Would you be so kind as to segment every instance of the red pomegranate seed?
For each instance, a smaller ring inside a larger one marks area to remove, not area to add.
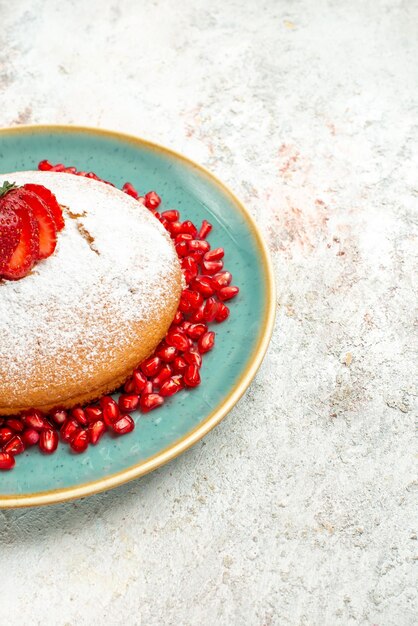
[[[121,411],[125,413],[134,410],[138,407],[139,401],[139,396],[131,394],[132,395],[121,394],[118,401],[119,407]]]
[[[193,310],[198,308],[202,305],[203,301],[203,297],[200,292],[195,290],[185,289],[182,293],[182,299],[189,303]]]
[[[222,302],[218,302],[218,309],[215,317],[215,321],[219,323],[220,323],[224,321],[229,317],[230,311],[228,307]]]
[[[174,315],[173,324],[177,324],[177,325],[181,323],[182,322],[184,318],[183,314],[179,311],[177,311],[175,317]]]
[[[207,274],[212,275],[220,271],[223,267],[223,262],[222,260],[214,261],[208,261],[204,259],[202,263],[202,267],[203,269]]]
[[[190,316],[190,321],[193,323],[199,323],[204,321],[204,312],[205,304],[202,304],[199,308],[194,311],[193,312]]]
[[[194,365],[199,368],[201,367],[202,362],[202,358],[198,351],[194,349],[184,353],[184,359],[188,365]]]
[[[196,240],[194,239],[189,242],[189,249],[190,251],[199,252],[203,254],[208,253],[210,249],[210,245],[207,241],[203,240]]]
[[[92,445],[96,445],[106,430],[106,425],[102,420],[98,420],[89,424],[88,429],[90,442]]]
[[[24,452],[25,448],[22,440],[19,435],[16,435],[6,443],[3,447],[3,452],[15,456]]]
[[[187,314],[191,313],[193,309],[190,303],[182,298],[181,297],[179,304],[179,309],[183,314]]]
[[[145,360],[141,365],[142,372],[147,376],[151,377],[156,375],[160,371],[162,365],[161,360],[158,356],[154,356]]]
[[[37,430],[33,429],[30,429],[26,430],[22,433],[21,438],[26,448],[38,444],[40,438],[40,434]]]
[[[184,372],[184,371],[187,367],[187,363],[183,357],[177,357],[174,361],[173,366],[173,370],[176,374],[180,374]]]
[[[32,410],[22,415],[22,419],[26,427],[32,428],[39,431],[46,428],[50,428],[50,425],[44,417],[43,417],[41,412],[37,410]]]
[[[75,167],[68,167],[63,170],[67,173],[74,174],[76,174],[77,171]]]
[[[232,280],[232,275],[229,271],[226,271],[218,273],[211,277],[212,281],[212,284],[215,290],[218,290],[224,287],[229,286]]]
[[[71,414],[74,419],[81,425],[79,426],[87,426],[88,424],[88,420],[83,409],[81,407],[77,407],[73,409],[72,408]]]
[[[87,449],[89,441],[89,432],[86,430],[79,430],[75,436],[70,442],[70,446],[74,452],[78,453],[82,453]]]
[[[170,233],[173,238],[180,233],[182,228],[182,224],[178,221],[173,221],[168,224],[168,229]]]
[[[182,389],[183,385],[180,376],[176,376],[168,379],[163,384],[160,389],[160,395],[164,397],[168,397],[173,395]]]
[[[235,286],[227,286],[229,287],[224,287],[220,289],[217,293],[218,296],[220,300],[224,301],[229,300],[235,297],[239,292],[239,288]]]
[[[198,272],[198,265],[194,258],[190,256],[185,256],[181,261],[182,270],[187,271],[191,274],[189,275],[194,275],[193,277],[197,276]]]
[[[191,234],[187,233],[179,233],[175,238],[175,244],[181,243],[183,241],[190,242],[193,238]]]
[[[179,350],[183,351],[189,349],[189,340],[183,332],[179,331],[172,331],[172,330],[167,333],[166,341],[169,345],[173,346]]]
[[[84,409],[87,420],[90,424],[102,419],[103,415],[102,409],[96,406],[89,406]]]
[[[212,331],[208,331],[208,332],[201,336],[198,341],[198,348],[201,354],[205,353],[209,351],[213,348],[215,341],[215,333]]]
[[[225,253],[223,248],[219,247],[211,250],[206,253],[204,257],[204,260],[209,261],[214,261],[219,260],[223,258]]]
[[[68,414],[66,410],[62,409],[54,409],[50,414],[50,419],[58,426],[62,426],[68,418]]]
[[[190,220],[185,220],[181,225],[181,231],[179,232],[191,234],[193,236],[191,237],[196,237],[197,233],[197,230],[195,226]]]
[[[181,241],[181,242],[175,245],[175,249],[179,257],[183,257],[187,256],[188,252],[188,245],[186,241]]]
[[[46,171],[51,170],[53,166],[47,159],[40,161],[38,165],[38,169],[42,171]]]
[[[174,222],[179,220],[179,212],[176,210],[167,210],[169,211],[165,211],[162,213],[162,217],[166,219],[169,222]]]
[[[50,171],[59,172],[64,172],[66,168],[65,167],[63,164],[57,163],[59,164],[57,164],[50,168]]]
[[[0,428],[0,446],[4,445],[5,444],[14,436],[15,432],[7,426],[3,426],[5,427]]]
[[[191,283],[191,288],[201,293],[204,298],[209,297],[214,294],[215,290],[212,282],[212,278],[207,276],[197,276]]]
[[[52,454],[57,449],[58,445],[58,433],[54,430],[50,429],[48,430],[44,430],[40,433],[39,444],[39,449],[46,454]]]
[[[142,394],[140,401],[140,408],[142,412],[148,412],[162,405],[164,401],[163,397],[159,394],[155,393],[150,393],[148,394]]]
[[[6,425],[15,432],[18,433],[23,432],[24,428],[24,425],[20,419],[16,418],[11,418],[7,419]]]
[[[100,405],[102,409],[103,413],[103,417],[105,422],[108,426],[111,426],[113,422],[117,420],[120,416],[120,412],[119,408],[117,404],[111,396],[105,396],[100,399]]]
[[[147,382],[147,380],[144,374],[139,370],[135,370],[133,373],[132,378],[134,385],[134,389],[132,389],[132,391],[134,390],[138,394],[142,392]],[[129,391],[125,387],[125,391]]]
[[[214,297],[210,297],[206,300],[203,314],[204,322],[209,323],[215,320],[216,315],[218,308],[218,303]]]
[[[136,199],[137,199],[139,195],[138,193],[131,183],[128,182],[124,184],[122,188],[122,191]]]
[[[177,354],[177,349],[173,346],[168,346],[166,345],[158,350],[156,354],[163,362],[168,363],[172,362],[175,358]]]
[[[120,417],[117,421],[113,423],[112,428],[116,434],[121,435],[131,432],[135,428],[135,424],[131,416],[127,414]]]
[[[70,442],[74,437],[80,429],[78,422],[74,419],[69,419],[62,427],[60,431],[63,441]]]
[[[161,369],[157,376],[155,376],[152,380],[153,387],[160,387],[163,383],[166,380],[170,377],[172,373],[172,369],[170,365],[166,364]]]
[[[149,209],[153,210],[157,209],[161,202],[161,199],[158,194],[155,191],[151,191],[146,194],[144,199],[145,201],[145,206]]]
[[[193,339],[195,340],[197,339],[208,330],[206,324],[202,323],[192,323],[187,329],[186,331],[188,336]]]
[[[9,454],[2,452],[0,452],[0,470],[8,470],[12,469],[15,465],[15,460],[13,456]]]
[[[212,229],[212,225],[208,222],[205,220],[203,220],[201,227],[199,231],[199,238],[204,239],[205,239]]]
[[[152,381],[147,381],[147,382],[142,393],[142,395],[147,395],[153,393],[153,386]]]
[[[199,368],[195,365],[189,365],[185,372],[183,377],[185,384],[189,387],[194,387],[199,385],[201,381],[199,372]]]

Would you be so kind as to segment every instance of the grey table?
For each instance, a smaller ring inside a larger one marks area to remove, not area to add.
[[[418,4],[414,1],[359,1],[171,0],[71,1],[18,0],[0,3],[0,116],[2,125],[29,123],[79,123],[122,130],[164,143],[209,167],[238,193],[256,218],[274,255],[278,287],[278,322],[269,353],[250,390],[219,427],[185,455],[150,476],[109,493],[51,508],[0,512],[1,624],[22,625],[249,625],[413,625],[417,591],[412,567],[417,550],[413,500],[417,364],[413,327],[417,301],[417,112]]]

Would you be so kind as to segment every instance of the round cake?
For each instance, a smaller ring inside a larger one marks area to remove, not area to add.
[[[66,225],[59,234],[55,251],[51,256],[36,264],[28,275],[18,280],[0,280],[0,415],[12,415],[32,407],[47,411],[56,407],[68,408],[88,402],[116,389],[127,379],[137,365],[152,352],[165,335],[177,310],[182,287],[182,276],[179,261],[171,239],[157,219],[137,200],[109,185],[91,179],[63,173],[27,171],[0,175],[0,185],[7,181],[22,185],[28,183],[41,184],[54,193],[63,210]]]

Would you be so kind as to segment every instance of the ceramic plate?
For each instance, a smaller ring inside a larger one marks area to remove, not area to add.
[[[240,287],[240,294],[231,304],[231,316],[226,322],[216,327],[216,346],[204,359],[201,373],[203,381],[201,386],[173,397],[161,408],[145,416],[133,413],[138,422],[134,432],[120,438],[104,437],[98,446],[92,446],[82,455],[72,454],[68,446],[62,445],[54,455],[44,456],[36,448],[24,453],[12,471],[0,473],[0,507],[13,507],[42,505],[88,495],[117,486],[155,469],[181,453],[201,438],[219,422],[238,400],[250,383],[262,360],[272,331],[275,304],[273,279],[270,260],[261,236],[249,213],[229,190],[206,170],[182,156],[162,147],[134,137],[96,129],[59,126],[31,126],[0,130],[0,172],[36,169],[39,161],[46,158],[55,163],[62,162],[82,170],[92,171],[119,186],[129,180],[142,191],[154,189],[163,197],[163,209],[178,208],[184,218],[199,223],[206,218],[214,227],[208,241],[226,249],[226,267],[233,273],[233,283]]]

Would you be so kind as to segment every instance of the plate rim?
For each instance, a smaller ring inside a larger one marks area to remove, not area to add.
[[[242,215],[254,237],[263,267],[266,292],[266,304],[256,344],[243,372],[229,392],[206,418],[185,435],[147,459],[128,468],[102,478],[75,486],[44,491],[31,494],[0,495],[0,508],[4,509],[42,506],[81,498],[112,489],[147,474],[172,460],[194,445],[216,426],[227,414],[244,394],[255,376],[264,357],[273,332],[276,312],[276,290],[273,266],[270,253],[259,228],[250,212],[226,184],[206,168],[188,157],[161,144],[124,132],[73,124],[29,124],[20,126],[0,127],[0,137],[8,134],[52,132],[69,133],[76,132],[116,139],[167,154],[198,170],[229,198]]]

